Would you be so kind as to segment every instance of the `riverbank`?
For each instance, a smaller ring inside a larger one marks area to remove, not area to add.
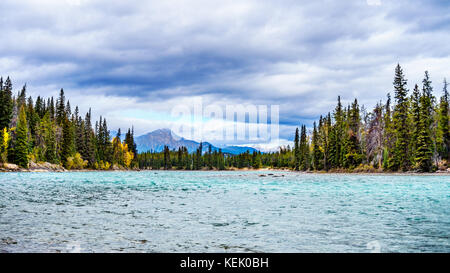
[[[411,171],[407,172],[387,172],[373,169],[364,171],[365,170],[352,170],[354,171],[340,169],[327,171],[296,171],[291,169],[283,168],[278,169],[272,168],[262,168],[258,169],[248,168],[231,168],[223,170],[213,169],[204,169],[194,171],[215,171],[230,172],[237,171],[268,172],[272,171],[277,172],[283,171],[284,172],[289,172],[301,174],[341,174],[346,175],[350,174],[357,175],[407,175],[419,175],[423,176],[432,175],[450,175],[450,168],[446,170],[440,170],[430,173],[423,173]],[[53,164],[46,162],[35,163],[33,161],[28,169],[19,167],[18,165],[8,163],[0,164],[0,172],[32,172],[36,173],[45,172],[118,172],[141,171],[168,171],[172,172],[181,171],[191,171],[189,170],[183,170],[173,169],[169,170],[161,169],[129,169],[114,167],[109,170],[83,169],[73,169],[69,170],[57,164]]]
[[[39,163],[31,162],[29,167],[28,169],[24,168],[22,168],[19,166],[15,164],[7,163],[0,164],[0,172],[63,172],[67,171],[65,168],[60,165],[56,164],[52,164],[48,162],[41,162]]]

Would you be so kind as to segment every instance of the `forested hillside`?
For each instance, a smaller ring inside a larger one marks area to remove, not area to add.
[[[394,99],[388,94],[385,102],[380,101],[370,112],[360,107],[356,98],[351,104],[344,106],[339,96],[334,111],[325,114],[319,118],[318,122],[314,122],[312,130],[308,133],[305,125],[295,132],[294,147],[282,147],[279,152],[262,155],[262,164],[266,166],[292,168],[297,170],[336,171],[409,171],[430,172],[438,169],[446,170],[450,161],[449,100],[446,80],[444,80],[442,94],[438,99],[433,94],[433,89],[429,73],[425,72],[421,86],[415,84],[411,93],[408,89],[406,79],[400,64],[395,69],[394,83]]]
[[[201,143],[195,151],[190,153],[186,147],[179,147],[171,151],[167,145],[161,152],[150,152],[137,153],[133,129],[128,129],[122,142],[120,128],[116,136],[110,136],[106,120],[102,117],[92,125],[90,110],[82,117],[77,106],[72,112],[70,103],[65,97],[62,88],[58,99],[37,97],[35,101],[26,95],[26,85],[15,96],[9,76],[4,83],[0,78],[0,163],[14,163],[24,168],[28,167],[30,162],[48,162],[61,165],[68,169],[127,169],[131,168],[152,169],[182,169],[186,170],[244,168],[286,168],[304,171],[411,171],[428,172],[447,169],[450,157],[449,104],[447,83],[444,79],[442,92],[439,98],[435,98],[429,73],[425,72],[422,83],[414,85],[412,92],[408,88],[406,78],[400,65],[396,65],[393,86],[393,99],[388,93],[385,102],[379,101],[370,112],[360,106],[356,98],[345,107],[339,96],[334,110],[321,116],[308,131],[306,124],[296,129],[293,147],[281,147],[277,152],[265,153],[254,151],[233,155]]]
[[[67,169],[81,169],[85,168],[98,169],[109,169],[114,166],[119,167],[129,168],[137,165],[137,155],[133,137],[133,130],[128,129],[124,142],[120,140],[120,129],[117,135],[112,138],[109,134],[106,119],[101,118],[92,125],[90,110],[82,117],[77,106],[72,112],[70,103],[65,97],[63,89],[61,89],[58,99],[37,97],[35,101],[26,95],[26,85],[15,97],[9,76],[4,83],[0,78],[0,128],[2,128],[0,135],[1,144],[0,153],[0,162],[7,162],[14,163],[24,168],[28,167],[30,162],[48,162],[62,165]]]

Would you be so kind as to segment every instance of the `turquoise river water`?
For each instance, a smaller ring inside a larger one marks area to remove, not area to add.
[[[138,172],[76,172],[54,173],[0,173],[0,252],[228,252],[450,252],[450,176],[363,175],[305,174],[289,172],[249,171],[243,172],[232,171],[224,172],[142,171]]]

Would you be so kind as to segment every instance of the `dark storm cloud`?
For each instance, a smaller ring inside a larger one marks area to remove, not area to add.
[[[400,1],[393,1],[392,6],[392,10],[388,13],[388,17],[401,23],[409,25],[409,31],[413,32],[437,32],[441,31],[448,32],[450,25],[450,5],[448,1],[436,0],[425,1],[409,0],[402,0]]]

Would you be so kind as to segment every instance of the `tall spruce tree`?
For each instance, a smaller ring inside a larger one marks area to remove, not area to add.
[[[125,143],[128,145],[129,151],[133,153],[134,154],[134,158],[137,158],[137,153],[136,144],[134,140],[134,128],[133,128],[130,130],[129,128],[125,136]]]
[[[64,120],[66,116],[65,99],[64,90],[62,89],[61,88],[59,97],[57,101],[56,112],[56,120],[59,125],[63,125]],[[53,101],[53,97],[52,100]],[[52,103],[53,106],[53,102]]]
[[[11,121],[13,110],[12,88],[12,84],[10,79],[8,76],[0,91],[0,129],[7,128],[9,128],[9,125]]]
[[[331,167],[331,164],[330,166],[331,161],[330,156],[331,158],[331,147],[332,139],[331,141],[332,131],[332,126],[331,115],[329,112],[326,118],[325,125],[325,126],[323,134],[324,152],[324,168],[327,172]]]
[[[91,109],[89,109],[89,113],[88,111],[85,116],[84,127],[84,131],[85,149],[86,149],[84,154],[82,154],[83,158],[88,161],[89,166],[94,166],[95,162],[95,136],[94,132],[92,128],[91,117]]]
[[[407,97],[408,93],[407,86],[407,81],[404,76],[403,71],[400,65],[398,64],[395,70],[394,84],[396,104],[394,108],[393,119],[393,125],[395,137],[395,145],[392,158],[389,165],[389,168],[394,171],[401,170],[405,171],[409,169],[408,150],[409,135],[408,120],[408,102]]]
[[[391,99],[390,93],[388,93],[384,112],[383,121],[383,156],[383,160],[382,167],[384,170],[388,170],[394,145],[393,146],[394,138],[394,127],[392,122]]]
[[[55,128],[54,124],[51,120],[50,116],[50,112],[47,112],[44,116],[42,121],[42,125],[44,132],[45,146],[45,150],[44,157],[47,162],[54,163],[58,163],[58,154],[56,146]]]
[[[30,96],[28,99],[26,112],[27,114],[27,120],[30,133],[29,135],[30,147],[34,148],[36,140],[35,138],[37,134],[37,129],[40,119],[38,113],[35,111],[32,97]]]
[[[300,155],[300,162],[299,160],[300,165],[300,167],[299,165],[300,170],[306,171],[309,167],[309,147],[307,141],[307,137],[306,126],[304,125],[302,125],[301,130],[300,141],[299,145]]]
[[[184,165],[183,156],[183,151],[182,147],[179,147],[177,153],[177,164],[176,166],[178,170],[179,170],[183,169]]]
[[[431,82],[429,78],[428,72],[425,72],[425,77],[423,81],[423,90],[422,95],[420,98],[420,120],[418,126],[418,131],[417,148],[416,152],[415,161],[419,170],[423,172],[430,172],[432,168],[433,145],[432,141],[431,128],[433,121],[432,113],[433,109],[432,104],[432,91]]]
[[[55,120],[56,111],[55,108],[54,98],[52,96],[50,100],[49,98],[48,106],[49,110],[48,110],[50,114],[50,117],[52,121]]]
[[[224,157],[222,151],[222,149],[219,149],[218,156],[218,169],[220,170],[224,170],[225,168],[225,162]]]
[[[333,114],[334,119],[335,123],[333,127],[331,136],[330,141],[331,139],[330,155],[332,164],[331,164],[333,168],[338,168],[342,167],[343,151],[343,147],[344,140],[343,142],[344,132],[344,114],[343,110],[340,96],[338,96],[338,102]]]
[[[38,115],[41,120],[44,117],[45,113],[45,105],[43,104],[44,102],[40,96],[38,96],[35,103],[35,111]]]
[[[299,130],[300,129],[296,128],[294,142],[294,168],[297,172],[299,169],[300,161],[300,157],[299,140],[300,142],[299,135]]]
[[[442,159],[447,161],[447,168],[450,161],[450,139],[449,116],[449,99],[447,87],[448,85],[446,79],[444,79],[444,83],[443,94],[440,99],[439,110],[438,136],[438,150],[439,154]]]
[[[62,162],[66,167],[70,167],[68,165],[68,161],[69,157],[73,156],[75,152],[75,148],[74,133],[72,124],[68,117],[64,113],[63,124],[63,139],[61,151],[61,156]]]
[[[71,119],[72,114],[70,102],[68,99],[65,110],[66,112],[67,117],[70,119]]]
[[[76,106],[74,114],[74,118],[75,136],[75,147],[77,152],[81,155],[83,159],[87,159],[86,157],[87,151],[86,153],[86,148],[85,131],[84,133],[85,127],[84,122],[79,114],[79,110],[78,106]]]
[[[28,168],[29,159],[28,154],[29,154],[28,137],[28,129],[26,113],[24,104],[22,105],[19,112],[19,116],[17,126],[17,130],[14,150],[15,156],[15,163],[20,166],[24,168]]]
[[[135,156],[135,158],[137,158],[138,150],[137,152],[137,147],[136,143],[134,139],[134,126],[132,126],[131,135],[131,143],[130,150]]]
[[[363,158],[363,154],[361,152],[359,132],[360,126],[360,119],[359,106],[356,98],[351,107],[348,111],[348,129],[346,145],[346,153],[344,157],[345,161],[344,167],[352,169],[362,163]]]
[[[164,153],[164,169],[167,170],[171,168],[171,164],[170,155],[169,147],[165,145],[164,148],[163,155]]]
[[[107,123],[105,117],[103,120],[102,131],[103,129],[102,137],[103,135],[102,144],[104,151],[104,160],[107,162],[112,162],[112,156],[113,158],[112,151],[112,145],[110,135],[110,133],[107,127]]]
[[[417,84],[416,84],[414,88],[413,92],[411,96],[410,119],[410,123],[411,135],[409,147],[410,155],[410,160],[412,164],[415,164],[415,157],[416,155],[418,138],[420,133],[419,131],[420,115],[420,102],[421,96],[419,88]]]
[[[312,145],[312,152],[313,154],[312,159],[313,157],[312,163],[314,170],[319,170],[323,168],[322,163],[322,152],[320,149],[320,143],[319,145],[320,139],[319,134],[316,126],[316,122],[314,122],[313,125]],[[322,121],[322,119],[320,119],[320,124]]]
[[[203,144],[201,141],[198,148],[197,148],[195,160],[194,166],[195,170],[200,170],[202,167],[202,154]]]

